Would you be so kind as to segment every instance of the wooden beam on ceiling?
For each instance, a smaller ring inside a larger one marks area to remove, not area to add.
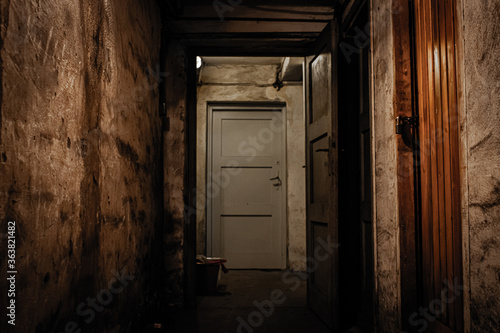
[[[343,1],[341,0],[276,0],[220,0],[221,2],[229,4],[235,6],[241,6],[250,4],[254,6],[277,6],[312,7],[334,7],[338,3]],[[201,5],[214,2],[211,0],[167,0],[170,1],[178,1],[184,4],[189,5]]]
[[[310,44],[303,47],[297,47],[297,45],[280,45],[274,46],[265,45],[261,46],[247,45],[243,45],[239,47],[233,46],[229,48],[225,48],[210,46],[191,46],[189,49],[191,54],[194,54],[202,56],[244,56],[257,57],[261,56],[266,57],[285,57],[283,56],[301,57],[307,55],[310,48]]]
[[[214,40],[226,41],[227,42],[238,40],[248,43],[254,41],[265,41],[266,43],[273,42],[286,41],[290,42],[304,40],[315,40],[320,34],[319,32],[303,33],[296,32],[292,33],[232,33],[203,33],[181,34],[170,34],[165,38],[170,39],[201,40],[206,40],[211,42]]]
[[[220,21],[227,20],[239,20],[244,19],[259,20],[294,21],[327,21],[333,19],[333,13],[334,11],[332,7],[294,7],[290,6],[276,7],[267,5],[257,6],[244,3],[240,6],[228,7],[224,10],[218,9],[213,5],[185,5],[177,17],[188,20],[195,19],[215,19]]]
[[[166,24],[166,32],[173,34],[198,34],[229,33],[233,34],[248,33],[314,33],[321,32],[328,23],[322,22],[285,22],[263,21],[197,21],[189,21],[169,20]]]
[[[315,39],[276,40],[271,42],[269,40],[257,39],[253,40],[231,39],[214,40],[200,39],[190,39],[185,41],[194,54],[202,56],[242,56],[246,55],[251,56],[276,56],[280,57],[291,56],[303,56],[309,53]]]
[[[303,39],[281,40],[276,40],[271,43],[267,40],[251,40],[251,41],[239,39],[224,39],[218,40],[196,39],[190,39],[186,41],[191,45],[204,46],[210,46],[222,48],[226,49],[240,47],[244,46],[253,47],[260,47],[267,46],[271,47],[286,46],[287,48],[296,46],[300,48],[305,46],[315,41],[315,39]]]
[[[310,47],[330,20],[334,19],[334,11],[344,0],[217,0],[217,2],[229,5],[223,12],[217,11],[212,0],[157,0],[171,2],[169,7],[176,9],[164,14],[164,25],[165,39],[182,39],[195,54],[203,55],[228,56],[302,56],[308,54]]]

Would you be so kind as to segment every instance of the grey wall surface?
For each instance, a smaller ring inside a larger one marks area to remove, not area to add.
[[[206,239],[206,221],[205,210],[206,168],[207,102],[286,102],[287,108],[287,222],[288,248],[288,267],[294,270],[304,270],[306,253],[305,204],[305,144],[305,122],[304,118],[302,85],[285,85],[279,92],[271,86],[276,77],[276,66],[270,65],[211,65],[203,67],[202,78],[203,84],[198,87],[197,158],[198,162],[197,173],[197,249],[198,253],[205,253]]]
[[[376,296],[375,301],[376,321],[377,329],[381,332],[398,332],[401,313],[400,302],[399,226],[397,204],[397,178],[396,139],[394,125],[394,111],[393,107],[394,95],[394,60],[392,28],[392,7],[390,1],[378,0],[373,0],[371,13],[372,31],[372,50],[373,54],[372,71],[372,84],[373,88],[372,105],[372,126],[373,130],[372,145],[374,151],[372,168],[374,185],[373,190],[374,205],[373,214],[375,222],[374,239]]]
[[[499,130],[500,120],[500,1],[496,0],[481,1],[463,1],[463,29],[465,92],[465,112],[466,120],[462,132],[466,142],[466,172],[468,183],[467,201],[468,222],[470,234],[465,234],[470,243],[470,315],[472,332],[496,332],[500,326],[500,134]]]
[[[67,322],[75,320],[83,331],[102,331],[120,326],[124,329],[145,310],[144,303],[155,283],[154,263],[156,238],[160,226],[161,196],[160,122],[158,115],[158,73],[161,20],[155,1],[135,1],[97,0],[83,1],[49,0],[41,2],[19,0],[13,1],[1,0],[1,22],[0,207],[1,234],[5,234],[8,221],[16,221],[17,317],[16,332],[36,332],[63,331]],[[101,294],[116,279],[115,274],[124,272],[132,276],[120,293],[112,294],[113,299],[92,321],[90,315],[80,316],[75,312],[78,305]],[[0,289],[6,291],[6,260],[1,260]],[[6,241],[1,240],[0,257],[6,258]],[[7,298],[2,295],[0,305],[5,310]],[[0,330],[6,332],[5,319],[3,315]],[[121,319],[128,316],[131,320],[125,324]]]

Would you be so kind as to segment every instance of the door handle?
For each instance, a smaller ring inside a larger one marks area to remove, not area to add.
[[[277,177],[270,178],[270,180],[278,180],[278,183],[274,183],[273,186],[277,187],[282,185],[282,182],[279,176],[275,176]]]

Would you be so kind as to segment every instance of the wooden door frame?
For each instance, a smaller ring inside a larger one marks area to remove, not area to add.
[[[281,212],[281,263],[280,261],[281,268],[286,268],[288,260],[287,251],[288,246],[287,201],[288,196],[287,193],[287,128],[287,107],[285,102],[272,102],[241,101],[237,102],[207,102],[206,152],[206,189],[208,189],[209,179],[208,175],[212,174],[212,153],[211,148],[213,143],[212,138],[213,130],[212,126],[214,109],[232,111],[270,111],[279,109],[284,120],[282,126],[281,144],[282,148],[281,157],[281,169],[283,170],[281,191],[282,189],[281,198],[282,203]],[[212,242],[213,238],[212,227],[212,200],[208,195],[208,191],[205,192],[206,202],[206,240],[207,256],[212,256]]]
[[[196,247],[197,243],[196,238],[197,233],[196,228],[196,192],[191,190],[197,188],[196,164],[197,162],[196,154],[197,138],[197,85],[196,56],[232,56],[259,57],[263,56],[286,57],[304,57],[311,53],[309,45],[305,46],[301,46],[292,49],[281,47],[263,50],[258,50],[250,52],[247,50],[226,50],[219,47],[214,47],[198,46],[192,43],[187,39],[181,38],[177,40],[185,47],[186,55],[187,92],[186,111],[186,151],[185,158],[187,170],[183,180],[184,188],[183,196],[186,206],[183,242],[184,286],[184,294],[185,304],[189,307],[195,307],[197,302],[196,285]],[[169,120],[164,123],[164,128],[169,128]],[[163,48],[163,52],[167,52],[166,48]],[[161,34],[166,34],[165,29]],[[165,42],[164,36],[161,43]],[[160,109],[164,106],[160,105]]]
[[[419,282],[417,278],[419,269],[418,265],[420,258],[417,239],[420,237],[417,226],[418,217],[418,173],[414,172],[417,166],[413,148],[406,145],[401,135],[396,135],[397,145],[397,188],[400,250],[401,294],[401,318],[402,329],[406,326],[409,316],[418,308]],[[398,6],[399,11],[392,11],[393,27],[394,59],[395,64],[394,79],[394,103],[395,117],[411,117],[418,111],[415,104],[416,91],[413,84],[415,76],[415,67],[412,53],[414,48],[412,11],[410,7],[410,0],[393,0],[393,4]]]

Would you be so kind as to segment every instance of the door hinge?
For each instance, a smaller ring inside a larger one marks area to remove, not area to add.
[[[166,132],[170,131],[170,118],[165,116],[165,117],[162,118],[162,128],[164,132]]]
[[[411,128],[418,128],[419,124],[419,119],[418,115],[410,117],[402,116],[397,116],[396,119],[396,134],[404,134],[405,132],[405,127],[409,126]]]

